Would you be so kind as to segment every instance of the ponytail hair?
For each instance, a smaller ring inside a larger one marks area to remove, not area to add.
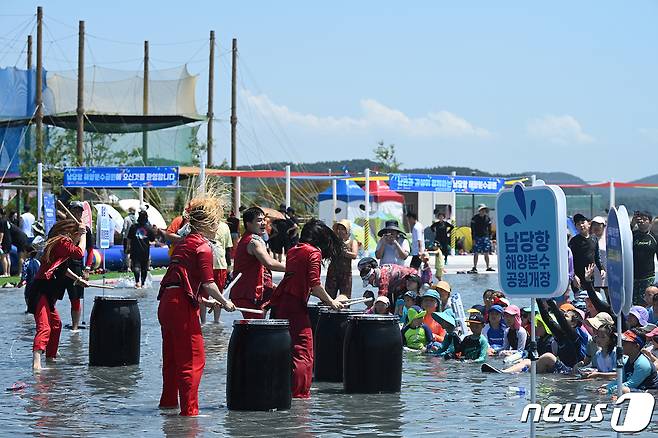
[[[56,222],[50,230],[48,234],[48,238],[46,244],[43,254],[41,258],[41,263],[45,263],[48,264],[52,262],[51,258],[52,252],[56,246],[60,245],[63,240],[67,239],[72,240],[72,236],[78,231],[79,227],[78,222],[72,219],[65,219]]]

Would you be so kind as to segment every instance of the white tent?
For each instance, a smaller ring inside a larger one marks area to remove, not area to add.
[[[148,216],[149,222],[159,228],[164,229],[168,227],[163,217],[159,211],[153,206],[146,202],[143,203],[144,207],[148,207],[146,211]],[[140,203],[138,199],[124,199],[119,201],[119,204],[122,209],[127,212],[130,207],[134,207],[135,211],[139,211],[140,207]]]
[[[335,216],[337,220],[348,219],[354,223],[356,218],[365,218],[365,193],[353,180],[336,180],[336,208],[341,210]],[[330,187],[318,196],[319,206],[319,218],[328,224],[332,224],[334,217],[334,208],[332,186],[328,186]]]
[[[107,204],[93,204],[98,214],[100,214],[101,207],[104,205],[106,207],[116,233],[122,233],[124,219],[122,215],[113,207]]]

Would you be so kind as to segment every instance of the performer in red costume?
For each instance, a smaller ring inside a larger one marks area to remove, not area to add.
[[[41,265],[27,292],[28,298],[28,311],[34,314],[36,325],[36,333],[33,345],[33,367],[35,371],[41,370],[41,356],[45,350],[46,359],[54,360],[56,358],[62,325],[61,320],[55,306],[56,301],[62,299],[66,285],[65,278],[74,279],[74,285],[84,287],[89,285],[84,279],[67,268],[67,261],[81,259],[86,247],[86,227],[71,219],[57,221],[50,231],[48,240],[41,259]]]
[[[305,224],[302,230],[299,243],[288,251],[284,278],[274,291],[270,304],[277,318],[289,320],[292,343],[292,396],[296,398],[309,398],[312,378],[313,362],[313,337],[307,307],[308,297],[312,294],[335,309],[344,307],[340,301],[331,299],[322,285],[320,278],[322,260],[338,260],[342,257],[343,243],[322,221],[314,219]]]
[[[245,231],[238,244],[235,255],[233,274],[235,276],[242,272],[242,276],[231,290],[231,300],[239,307],[253,309],[260,309],[263,303],[268,300],[267,291],[273,289],[274,285],[271,284],[271,274],[265,270],[285,272],[285,265],[271,257],[261,236],[265,230],[266,223],[264,211],[257,207],[253,207],[245,210],[242,215]],[[247,312],[243,312],[244,318],[253,319],[265,318],[263,315]]]
[[[235,310],[233,303],[223,297],[214,281],[213,272],[213,255],[208,240],[214,237],[221,219],[224,206],[222,201],[209,190],[206,195],[193,199],[188,206],[190,233],[177,243],[172,254],[170,264],[160,286],[158,315],[163,339],[163,387],[160,402],[160,408],[176,408],[180,402],[180,416],[198,416],[198,389],[205,364],[204,346],[199,319],[199,306],[200,302],[211,308],[220,305],[230,312]]]

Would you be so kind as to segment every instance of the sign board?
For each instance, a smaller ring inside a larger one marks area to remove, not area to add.
[[[612,207],[609,211],[606,232],[606,250],[607,268],[606,273],[610,303],[612,310],[616,315],[620,314],[625,301],[624,284],[625,286],[624,276],[626,273],[624,263],[624,246],[621,240],[627,237],[621,233],[619,221],[619,215],[616,208]]]
[[[56,221],[56,217],[55,196],[51,193],[44,193],[43,198],[44,220],[45,235],[47,236],[50,230]]]
[[[482,177],[456,176],[421,174],[389,174],[389,188],[394,191],[420,192],[418,191],[441,192],[449,192],[479,194],[497,194],[504,188],[505,182],[505,178]]]
[[[127,188],[136,187],[159,188],[170,188],[178,186],[179,176],[179,171],[178,167],[162,167],[73,167],[64,169],[63,186],[68,187],[105,188]]]
[[[92,229],[93,221],[92,211],[90,205],[87,201],[83,201],[83,211],[81,217],[81,221],[84,225],[90,229]]]
[[[629,311],[633,304],[633,287],[634,279],[633,256],[633,237],[628,213],[626,207],[622,205],[617,210],[619,225],[622,236],[624,273],[624,290],[625,296],[622,311],[624,315],[628,315]]]
[[[566,211],[566,198],[560,187],[544,185],[538,180],[538,185],[526,188],[520,183],[515,184],[513,188],[504,190],[498,195],[496,203],[499,282],[504,292],[509,296],[548,298],[564,294],[568,285],[568,265]]]
[[[113,231],[113,226],[111,226],[111,222],[107,205],[101,205],[100,208],[97,220],[97,224],[98,246],[102,249],[106,249],[110,248],[111,234]]]

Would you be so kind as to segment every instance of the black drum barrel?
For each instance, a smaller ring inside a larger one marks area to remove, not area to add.
[[[321,308],[314,340],[314,378],[316,381],[335,382],[342,382],[343,376],[343,345],[348,316],[361,314],[361,311],[345,310],[334,310],[327,308]]]
[[[233,330],[229,343],[227,363],[227,383],[226,390],[227,406],[229,410],[256,411],[284,410],[290,409],[292,400],[291,381],[292,366],[291,357],[291,340],[288,320],[271,319],[269,320],[236,320],[233,324]]]
[[[397,316],[389,315],[353,315],[348,320],[344,341],[343,364],[343,384],[345,393],[395,393],[401,391],[402,365],[402,339]]]
[[[315,334],[319,317],[320,309],[328,309],[328,307],[321,304],[312,304],[310,303],[307,305],[309,317],[311,324],[311,329],[315,340]]]
[[[89,345],[89,366],[119,366],[140,364],[141,319],[137,299],[133,298],[110,296],[95,296],[90,320]]]

